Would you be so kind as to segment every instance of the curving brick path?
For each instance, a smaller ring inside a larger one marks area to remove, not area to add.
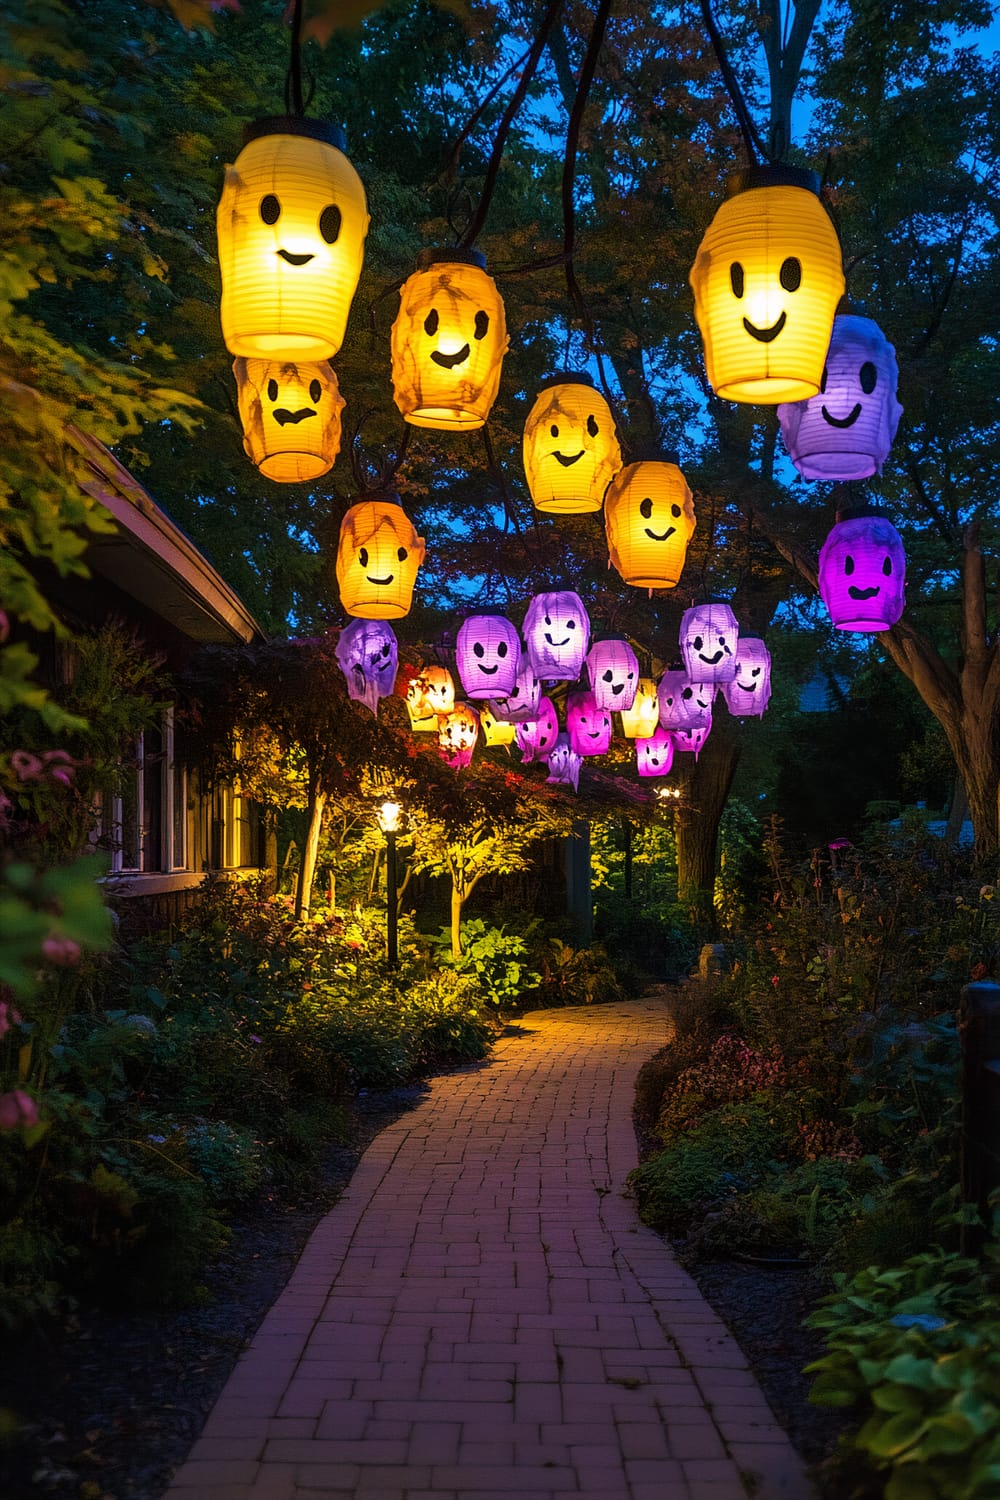
[[[657,994],[621,1004],[529,1014],[497,1043],[489,1061],[434,1080],[426,1099],[371,1144],[340,1203],[319,1224],[286,1287],[228,1382],[166,1500],[517,1500],[747,1500],[812,1500],[802,1465],[773,1416],[738,1347],[659,1237],[639,1223],[623,1188],[637,1155],[630,1112],[637,1069],[670,1035],[665,999]]]

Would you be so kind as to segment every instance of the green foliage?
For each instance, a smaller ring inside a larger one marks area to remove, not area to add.
[[[451,930],[443,927],[434,943],[438,960],[443,966],[454,968],[457,973],[474,976],[483,994],[491,1002],[500,1006],[516,1004],[537,987],[542,976],[530,966],[530,945],[526,938],[493,926],[481,919],[466,919],[463,929],[463,952],[457,960],[451,953]]]
[[[4,934],[0,951],[0,983],[6,984],[19,1000],[36,998],[42,978],[43,946],[47,940],[77,945],[77,957],[82,946],[101,951],[109,946],[111,939],[111,919],[96,882],[106,865],[102,859],[91,856],[66,867],[38,871],[23,863],[9,863],[0,867],[0,930]]]
[[[557,938],[551,938],[543,956],[541,981],[536,994],[537,1002],[544,1006],[576,1005],[608,1002],[623,999],[624,993],[616,969],[610,962],[604,948],[597,943],[585,948],[575,948]]]

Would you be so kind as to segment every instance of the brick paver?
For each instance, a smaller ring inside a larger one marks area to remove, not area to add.
[[[590,1500],[811,1500],[803,1469],[733,1340],[659,1237],[639,1224],[624,1182],[637,1157],[630,1112],[636,1071],[669,1034],[663,998],[649,996],[631,1003],[530,1014],[496,1046],[489,1062],[434,1080],[426,1099],[372,1142],[341,1201],[316,1228],[291,1279],[227,1383],[166,1500],[560,1500],[569,1494]]]

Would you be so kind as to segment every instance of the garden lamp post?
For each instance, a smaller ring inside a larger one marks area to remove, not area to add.
[[[387,891],[387,962],[389,970],[395,970],[398,965],[397,916],[397,883],[396,838],[402,819],[402,805],[396,801],[385,800],[377,813],[378,824],[386,839],[387,853],[386,887]]]

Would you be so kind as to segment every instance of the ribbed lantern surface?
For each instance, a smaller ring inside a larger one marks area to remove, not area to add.
[[[381,500],[359,502],[349,509],[341,524],[336,566],[336,573],[343,607],[349,614],[372,619],[389,619],[402,617],[408,613],[418,570],[425,554],[425,540],[417,535],[412,523],[398,504]]]
[[[669,669],[662,674],[658,685],[659,721],[664,728],[672,730],[699,727],[711,721],[711,710],[715,689],[713,685],[691,681],[684,670]]]
[[[658,460],[644,460],[623,467],[612,480],[605,496],[605,521],[610,560],[626,583],[643,588],[670,588],[677,584],[683,570],[688,544],[696,526],[692,494],[679,467],[675,463]]]
[[[730,713],[736,717],[762,716],[767,707],[771,693],[771,657],[763,639],[741,636],[738,644],[735,676],[731,681],[722,684],[720,689]]]
[[[651,736],[636,739],[636,749],[637,769],[639,776],[646,778],[667,775],[672,768],[674,756],[674,742],[672,733],[659,725]]]
[[[630,709],[633,705],[639,682],[639,665],[632,647],[624,640],[611,639],[595,642],[586,658],[587,674],[596,704],[600,707],[621,711]]]
[[[621,714],[621,723],[624,736],[629,739],[648,738],[652,736],[659,723],[659,705],[656,682],[651,678],[640,678],[635,698],[631,709],[623,710]]]
[[[537,397],[529,413],[524,430],[523,455],[527,484],[535,507],[542,512],[570,514],[600,511],[608,483],[623,463],[611,408],[587,377],[573,376],[546,386]]]
[[[902,539],[893,525],[879,515],[858,515],[839,520],[825,540],[819,556],[819,590],[835,627],[845,631],[872,632],[890,628],[901,618],[905,603],[905,554]]]
[[[526,764],[537,759],[546,760],[555,744],[559,731],[558,719],[555,707],[549,697],[540,698],[536,718],[515,724],[515,736],[517,745],[522,754],[522,759]]]
[[[730,606],[724,603],[711,603],[694,606],[685,611],[682,617],[679,638],[680,648],[688,678],[693,682],[710,683],[722,683],[733,679],[736,667],[736,653],[739,636],[739,624]]]
[[[313,480],[328,472],[339,453],[341,441],[341,414],[345,404],[334,370],[328,362],[302,363],[237,358],[232,365],[238,391],[238,408],[244,434],[244,450],[265,477],[279,483],[292,483]]]
[[[427,711],[439,715],[451,713],[455,705],[455,687],[453,678],[449,669],[440,665],[431,665],[424,668],[421,675],[424,689],[424,702]]]
[[[693,753],[697,759],[711,731],[712,723],[710,714],[708,722],[700,727],[691,727],[672,731],[675,753]]]
[[[464,621],[458,632],[456,644],[457,667],[466,695],[473,700],[506,698],[515,687],[520,650],[520,639],[516,627],[508,620],[500,616],[474,615]]]
[[[589,618],[579,595],[572,591],[554,591],[535,595],[528,606],[523,627],[527,656],[536,677],[543,681],[574,681],[580,676],[588,650],[590,629]]]
[[[610,747],[612,735],[612,718],[610,709],[599,707],[592,692],[570,693],[567,703],[566,721],[570,744],[577,753],[583,756],[594,756],[606,754]]]

